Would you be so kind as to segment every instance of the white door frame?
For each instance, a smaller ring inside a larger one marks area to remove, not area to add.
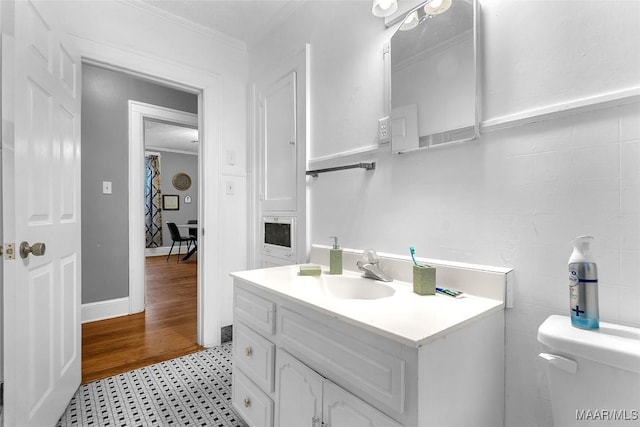
[[[131,314],[144,311],[145,303],[145,208],[143,187],[145,178],[144,162],[144,118],[160,120],[193,127],[198,127],[198,115],[174,109],[130,100],[128,104],[129,114],[129,248],[129,310]],[[198,186],[199,200],[203,197]],[[202,144],[198,144],[198,154],[199,156]]]
[[[220,177],[219,156],[221,107],[222,103],[221,84],[217,75],[206,70],[189,67],[170,59],[117,48],[112,45],[72,35],[71,38],[86,63],[127,72],[182,90],[198,94],[198,123],[200,147],[199,164],[199,224],[201,232],[199,244],[200,255],[198,261],[198,344],[209,348],[221,343],[221,322],[220,317],[222,300],[220,294],[218,275],[220,271],[219,248],[220,191],[219,187]]]

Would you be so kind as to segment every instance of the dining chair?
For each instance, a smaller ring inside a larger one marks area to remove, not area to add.
[[[176,242],[180,243],[179,244],[178,253],[178,262],[180,261],[181,247],[183,242],[187,243],[187,251],[189,251],[191,244],[196,244],[196,239],[191,235],[187,237],[181,235],[179,230],[175,223],[171,222],[166,222],[171,235],[172,241],[172,245],[169,253],[167,257],[167,261],[168,261],[173,249]]]
[[[188,230],[190,236],[197,240],[197,235],[198,231],[197,228],[189,228]],[[187,224],[196,224],[199,222],[196,220],[189,220],[188,219]]]

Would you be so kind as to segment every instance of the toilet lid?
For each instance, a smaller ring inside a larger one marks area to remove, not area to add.
[[[628,326],[604,322],[600,322],[600,328],[593,330],[580,329],[572,326],[569,316],[552,315],[546,319],[538,329],[538,341],[550,348],[565,355],[580,357],[621,369],[633,372],[640,373],[640,329]]]

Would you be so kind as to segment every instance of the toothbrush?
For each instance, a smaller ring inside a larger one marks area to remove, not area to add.
[[[410,251],[411,257],[415,266],[418,266],[418,264],[415,259],[415,249],[412,245],[409,249]]]
[[[460,298],[465,294],[461,291],[460,291],[449,289],[438,287],[436,287],[436,292],[446,295],[456,298]]]

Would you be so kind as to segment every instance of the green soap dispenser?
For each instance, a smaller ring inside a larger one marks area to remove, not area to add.
[[[335,240],[334,241],[333,248],[329,250],[330,264],[329,274],[334,274],[338,275],[343,273],[343,267],[342,250],[338,244],[338,238],[334,236],[329,237]]]

